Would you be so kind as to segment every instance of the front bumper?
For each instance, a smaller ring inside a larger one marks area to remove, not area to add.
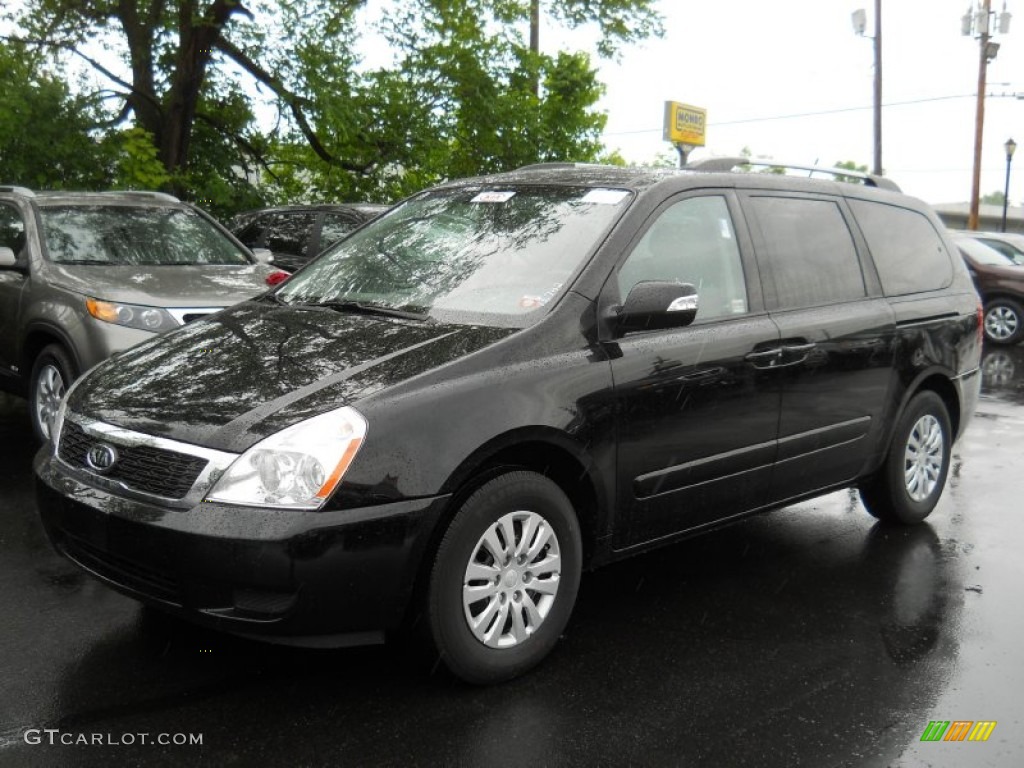
[[[449,496],[417,499],[358,509],[317,512],[252,508],[202,502],[186,510],[125,498],[86,484],[62,471],[59,463],[45,447],[35,459],[37,502],[45,529],[56,550],[115,589],[191,620],[229,632],[306,645],[336,645],[380,641],[384,631],[402,623],[424,553]]]

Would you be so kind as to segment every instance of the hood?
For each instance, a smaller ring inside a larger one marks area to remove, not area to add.
[[[186,326],[114,356],[96,368],[75,387],[68,402],[71,411],[137,431],[224,450],[242,450],[258,438],[260,421],[271,420],[278,429],[304,417],[348,404],[465,355],[514,333],[515,329],[433,324],[366,315],[346,314],[322,308],[280,306],[272,303],[250,301]]]
[[[224,265],[111,266],[60,264],[50,263],[48,267],[50,282],[68,290],[104,300],[158,307],[220,307],[232,305],[267,290],[266,276],[278,269],[263,264]]]

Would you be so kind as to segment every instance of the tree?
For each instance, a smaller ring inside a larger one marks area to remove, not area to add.
[[[102,141],[103,113],[94,99],[72,93],[68,85],[45,70],[41,60],[21,45],[0,43],[0,181],[40,188],[65,188],[103,186],[111,182],[113,174],[111,146]]]
[[[980,203],[1001,206],[1002,206],[1006,200],[1004,192],[999,190],[987,194],[982,197]]]
[[[384,194],[404,191],[448,174],[504,169],[527,160],[595,155],[603,117],[592,110],[601,90],[585,55],[540,56],[524,45],[518,23],[529,17],[530,0],[389,0],[381,31],[394,47],[397,67],[370,71],[357,58],[359,0],[233,0],[26,0],[26,11],[16,17],[24,45],[84,61],[103,77],[106,87],[99,96],[114,107],[113,116],[142,130],[121,136],[139,160],[140,141],[148,137],[165,172],[165,186],[185,196],[244,198],[258,175],[271,185],[270,197],[297,193],[306,181],[341,194]],[[652,0],[552,0],[551,13],[571,26],[594,22],[606,32],[603,50],[659,31]],[[271,96],[280,113],[274,129],[258,129],[252,90]],[[91,57],[87,43],[99,39],[124,58],[126,76]],[[530,82],[543,83],[542,93],[531,92]]]

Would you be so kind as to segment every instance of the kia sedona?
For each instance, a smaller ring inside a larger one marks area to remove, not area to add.
[[[368,643],[414,628],[456,677],[488,684],[521,675],[548,655],[568,625],[583,571],[758,513],[849,486],[858,487],[868,513],[894,524],[917,524],[934,510],[948,475],[951,449],[978,402],[981,332],[979,299],[964,265],[934,212],[884,179],[863,175],[862,183],[732,171],[746,161],[728,159],[676,172],[555,164],[444,184],[410,198],[333,247],[273,291],[126,351],[74,384],[56,417],[54,445],[36,456],[38,507],[56,550],[115,589],[189,620],[245,636],[309,645]]]

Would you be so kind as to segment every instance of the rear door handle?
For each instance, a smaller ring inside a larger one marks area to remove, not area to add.
[[[782,348],[772,348],[747,354],[744,359],[759,368],[768,368],[776,366],[782,355]]]
[[[814,343],[804,343],[806,344],[785,345],[781,348],[784,353],[799,354],[809,352],[818,346]]]

